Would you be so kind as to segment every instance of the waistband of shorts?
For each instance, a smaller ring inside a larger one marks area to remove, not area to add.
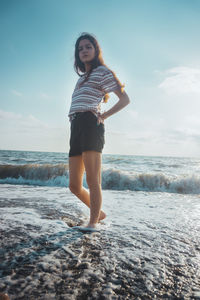
[[[74,120],[75,118],[84,114],[88,113],[92,113],[93,115],[93,112],[91,111],[85,111],[81,112],[77,112],[70,115],[70,121]]]
[[[71,116],[76,116],[86,113],[88,111],[83,111],[85,112],[77,112],[72,114]]]

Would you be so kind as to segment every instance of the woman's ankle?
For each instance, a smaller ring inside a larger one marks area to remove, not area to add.
[[[85,227],[96,228],[96,225],[99,223],[87,223],[89,224]]]

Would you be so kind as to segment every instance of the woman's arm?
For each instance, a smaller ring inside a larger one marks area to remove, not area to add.
[[[123,93],[122,93],[120,89],[118,89],[113,92],[119,97],[119,100],[112,108],[105,112],[100,115],[98,119],[99,123],[104,121],[107,118],[116,113],[122,109],[131,102],[128,96],[124,90]]]

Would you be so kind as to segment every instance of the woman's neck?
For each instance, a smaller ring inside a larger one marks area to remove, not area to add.
[[[89,72],[91,68],[91,64],[89,64],[85,63],[85,70],[87,74]]]

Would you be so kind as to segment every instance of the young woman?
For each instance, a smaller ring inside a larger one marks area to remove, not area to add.
[[[130,101],[128,96],[122,87],[124,87],[116,76],[115,73],[108,68],[103,61],[101,49],[95,37],[87,33],[82,33],[77,40],[75,44],[75,61],[74,66],[76,73],[80,76],[73,92],[71,105],[69,113],[69,117],[71,124],[70,149],[69,154],[69,187],[71,191],[75,195],[90,208],[90,220],[86,227],[77,227],[81,230],[86,231],[97,231],[96,225],[99,221],[104,219],[106,215],[101,209],[102,203],[101,180],[101,155],[104,145],[104,120],[125,107]],[[100,106],[102,101],[107,102],[109,92],[113,92],[118,96],[119,100],[112,108],[101,114]],[[83,176],[85,170],[89,193],[83,186]],[[79,74],[80,70],[83,74]]]

